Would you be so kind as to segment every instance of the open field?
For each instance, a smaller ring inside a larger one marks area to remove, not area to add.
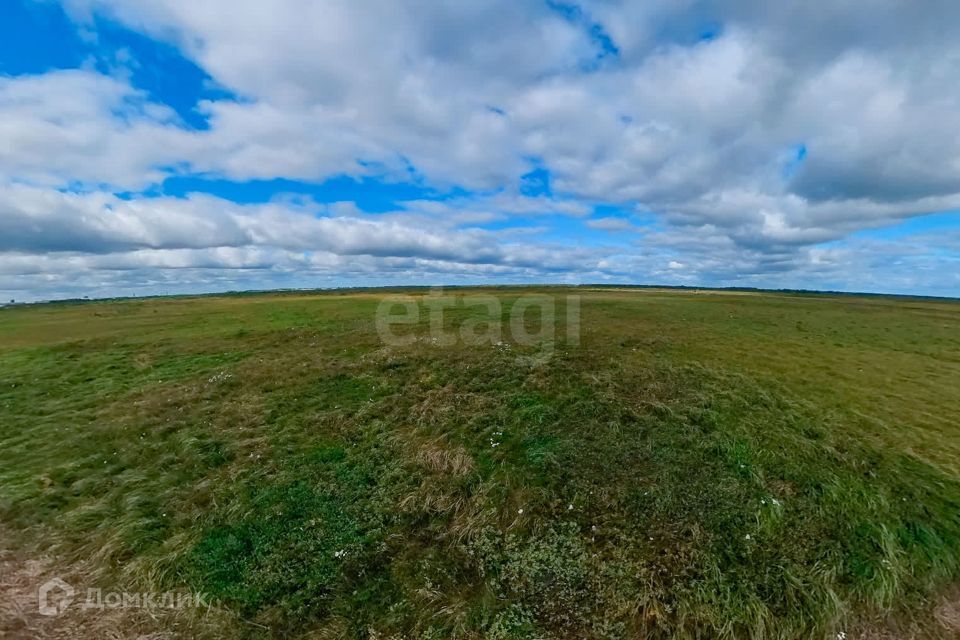
[[[555,297],[559,324],[551,358],[535,359],[545,346],[516,344],[504,330],[501,344],[440,346],[430,339],[427,315],[408,330],[420,338],[407,345],[384,345],[374,324],[381,293],[229,296],[0,308],[0,586],[6,597],[0,635],[74,637],[168,633],[173,637],[450,638],[955,638],[960,629],[960,306],[949,301],[751,293],[493,288],[507,318],[513,301],[530,292]],[[82,591],[201,591],[214,607],[171,611],[72,609],[56,619],[34,615],[37,582],[56,574]],[[580,344],[566,340],[567,295],[580,295]],[[444,315],[450,328],[475,318],[476,310],[457,306]]]

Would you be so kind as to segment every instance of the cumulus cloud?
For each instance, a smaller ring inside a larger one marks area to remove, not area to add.
[[[875,274],[920,263],[914,258],[884,264],[862,258],[871,250],[907,255],[909,243],[865,243],[854,234],[960,206],[960,7],[945,0],[934,0],[921,12],[897,0],[831,2],[830,7],[798,3],[584,0],[580,3],[316,1],[63,0],[78,28],[94,31],[103,18],[175,46],[232,94],[197,104],[209,126],[192,130],[170,108],[133,86],[127,77],[86,68],[0,78],[0,249],[9,265],[83,265],[93,271],[266,269],[286,273],[323,267],[328,274],[444,274],[448,277],[590,277],[708,283],[836,283],[902,290],[927,270],[877,280]],[[142,194],[172,175],[201,175],[238,181],[280,178],[316,183],[340,174],[419,184],[449,195],[392,203],[390,210],[372,216],[352,201],[321,206],[278,202],[248,205],[197,193],[181,199]],[[617,246],[581,246],[575,234],[549,243],[536,237],[554,217],[582,218],[587,227],[609,231]],[[597,206],[644,212],[657,223],[637,236],[618,233],[637,229],[624,217],[593,212]],[[537,195],[524,191],[525,177],[535,168],[547,173],[550,187]],[[929,258],[954,268],[955,246]],[[958,293],[955,280],[937,278],[948,292]]]
[[[53,185],[61,185],[77,181],[95,184],[103,183],[123,187],[142,187],[163,178],[159,166],[180,161],[189,150],[171,109],[149,101],[123,79],[106,76],[91,70],[61,70],[35,76],[0,77],[0,176]]]
[[[627,219],[614,217],[601,217],[586,221],[586,225],[591,228],[601,230],[613,232],[628,231],[635,231],[639,228]]]
[[[127,200],[104,193],[75,194],[11,184],[0,195],[0,251],[70,251],[90,253],[107,253],[136,249],[175,249],[265,246],[299,250],[332,250],[343,255],[413,255],[470,261],[495,258],[498,252],[481,231],[450,233],[427,232],[395,222],[347,217],[328,217],[278,204],[242,205],[218,198],[197,194],[184,198],[146,198]]]
[[[0,190],[0,275],[10,278],[80,272],[196,270],[226,270],[230,269],[337,273],[340,277],[352,273],[391,275],[401,269],[409,275],[422,268],[425,273],[510,275],[534,278],[548,274],[592,271],[604,250],[515,241],[512,230],[496,231],[435,225],[427,231],[423,225],[437,215],[445,220],[447,211],[412,213],[407,210],[373,216],[354,211],[341,216],[342,206],[296,205],[282,202],[244,205],[204,194],[192,194],[184,198],[157,197],[128,199],[101,192],[71,193],[44,187],[11,184]]]

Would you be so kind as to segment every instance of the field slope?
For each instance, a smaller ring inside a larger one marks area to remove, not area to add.
[[[950,637],[959,631],[955,595],[960,562],[960,303],[871,297],[548,288],[538,293],[555,297],[560,323],[551,358],[533,358],[545,345],[522,346],[504,329],[502,344],[442,346],[430,339],[428,315],[408,329],[419,339],[398,347],[382,343],[374,324],[381,293],[274,294],[46,305],[0,309],[0,533],[7,570],[27,578],[4,588],[37,589],[29,580],[56,574],[84,589],[205,592],[214,608],[174,612],[112,611],[93,621],[87,611],[39,621],[23,608],[7,611],[0,632],[56,635],[58,623],[77,636],[99,637],[107,624],[123,632],[167,631],[184,637],[453,638],[725,638]],[[580,344],[566,341],[566,296],[580,295]],[[476,309],[457,306],[445,314],[450,328],[475,320]],[[505,320],[516,298],[537,291],[498,289]]]

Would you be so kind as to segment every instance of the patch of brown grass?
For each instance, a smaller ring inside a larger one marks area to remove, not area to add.
[[[462,477],[467,475],[475,469],[475,464],[472,457],[463,446],[446,443],[442,437],[421,445],[415,456],[416,463],[429,473],[455,477]]]
[[[853,625],[855,631],[846,635],[849,640],[955,640],[960,638],[960,584],[948,589],[927,605],[897,611],[887,618],[872,619]]]
[[[235,627],[236,623],[230,613],[215,608],[177,609],[122,607],[113,608],[84,607],[88,586],[102,584],[102,576],[91,563],[71,564],[48,556],[30,557],[16,550],[0,525],[0,638],[7,640],[161,640],[219,638],[228,636],[227,630]],[[53,578],[58,578],[74,586],[76,592],[72,601],[61,614],[53,616],[42,615],[39,610],[39,587]]]
[[[946,630],[955,634],[960,638],[960,587],[956,587],[947,595],[942,598],[940,603],[934,610],[934,616],[938,623]]]

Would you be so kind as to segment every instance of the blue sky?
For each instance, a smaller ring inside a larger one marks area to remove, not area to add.
[[[126,75],[132,86],[145,92],[150,99],[173,108],[187,127],[201,129],[207,126],[206,118],[197,110],[198,103],[204,99],[235,98],[230,92],[218,87],[213,79],[199,67],[181,54],[177,47],[138,33],[113,20],[95,16],[89,24],[76,24],[59,3],[14,0],[3,5],[0,26],[0,71],[7,76],[38,74],[57,69],[76,69],[91,68],[105,74],[120,73]]]
[[[281,0],[275,3],[93,0],[11,0],[0,7],[0,247],[0,298],[18,300],[285,287],[502,282],[605,282],[835,289],[959,296],[960,287],[960,83],[950,55],[960,55],[953,8],[914,12],[891,0],[865,18],[852,8],[773,7],[747,12],[736,2],[652,3],[524,1],[418,3]]]

